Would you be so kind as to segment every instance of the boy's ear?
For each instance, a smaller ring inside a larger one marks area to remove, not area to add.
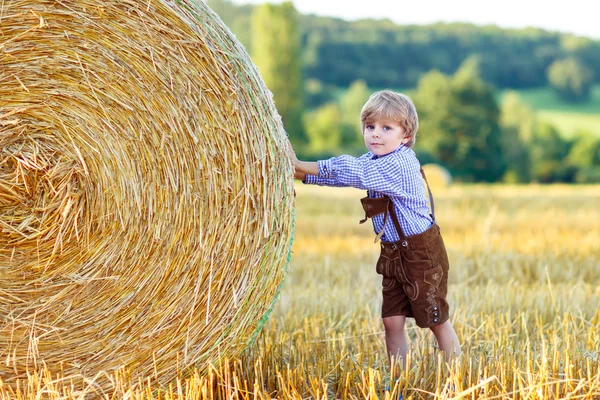
[[[401,141],[402,144],[405,144],[409,142],[412,138],[412,133],[409,131],[407,131],[404,136],[402,140]]]

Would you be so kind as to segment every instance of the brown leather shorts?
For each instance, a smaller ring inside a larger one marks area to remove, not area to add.
[[[449,307],[446,299],[449,264],[445,247],[438,224],[433,224],[429,229],[422,233],[396,242],[381,242],[381,253],[376,266],[377,273],[383,275],[382,286],[383,299],[382,310],[382,318],[399,315],[415,318],[417,326],[424,328],[445,322],[449,317]]]

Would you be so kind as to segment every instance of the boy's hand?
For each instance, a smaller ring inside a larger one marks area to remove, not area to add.
[[[289,139],[287,141],[287,147],[290,159],[294,168],[294,177],[295,179],[299,179],[304,181],[306,178],[306,173],[304,173],[300,171],[298,171],[298,166],[300,162],[297,157]]]
[[[291,161],[294,168],[294,177],[297,179],[305,180],[307,174],[318,175],[318,164],[315,162],[305,162],[299,161],[294,151],[289,139],[287,139],[287,143],[288,153]]]
[[[298,162],[297,155],[296,157],[295,151],[294,151],[290,141],[289,142],[289,138],[286,138],[287,142],[287,146],[288,154],[292,163],[293,166],[296,166]]]
[[[295,168],[294,173],[294,178],[303,181],[307,180],[306,179],[306,173],[305,173],[298,171]]]

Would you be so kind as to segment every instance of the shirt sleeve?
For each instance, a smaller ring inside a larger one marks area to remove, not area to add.
[[[407,193],[402,189],[403,183],[411,174],[418,173],[418,162],[411,162],[411,160],[396,153],[393,153],[387,156],[375,159],[365,157],[357,158],[347,155],[332,158],[325,160],[318,161],[319,169],[318,177],[321,179],[334,179],[342,185],[354,187],[358,189],[378,192],[390,196],[407,196]]]
[[[321,178],[315,175],[311,175],[307,174],[305,180],[301,182],[305,184],[310,184],[322,186],[339,187],[345,187],[348,186],[341,183],[336,179],[334,178]]]
[[[305,180],[301,181],[305,184],[310,184],[322,186],[339,187],[346,187],[351,186],[341,182],[335,177],[323,178],[317,175],[313,175],[307,174]],[[357,159],[360,160],[369,158],[372,158],[373,155],[369,152],[364,154]]]

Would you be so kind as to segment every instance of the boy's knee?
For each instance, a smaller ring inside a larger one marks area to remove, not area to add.
[[[392,317],[387,317],[383,318],[383,322],[386,332],[396,332],[403,331],[405,326],[406,317],[404,316],[390,316]]]
[[[431,326],[429,329],[434,333],[443,331],[450,325],[449,321],[448,321],[443,322],[443,323]]]

